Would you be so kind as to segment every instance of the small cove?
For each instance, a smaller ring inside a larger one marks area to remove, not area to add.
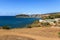
[[[14,16],[0,16],[0,26],[2,26],[6,25],[12,28],[22,28],[29,24],[33,23],[35,20],[39,20],[41,18],[17,18]]]

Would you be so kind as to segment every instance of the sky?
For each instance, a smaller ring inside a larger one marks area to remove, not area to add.
[[[42,14],[55,12],[60,12],[60,0],[0,0],[0,16],[14,16],[18,14]]]

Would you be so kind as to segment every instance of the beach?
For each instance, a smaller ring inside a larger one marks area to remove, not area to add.
[[[33,28],[19,28],[7,30],[5,29],[0,29],[0,40],[60,40],[60,38],[58,36],[58,32],[60,32],[60,27],[37,27]]]

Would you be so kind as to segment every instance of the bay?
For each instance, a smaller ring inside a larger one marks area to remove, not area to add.
[[[39,20],[41,18],[17,18],[14,16],[0,16],[0,26],[5,26],[6,25],[12,28],[19,28],[17,27],[21,28],[25,27],[27,25],[32,23],[36,20]]]

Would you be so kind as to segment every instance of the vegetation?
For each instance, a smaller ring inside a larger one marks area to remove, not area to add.
[[[60,13],[52,13],[54,14],[50,13],[52,14],[45,14],[49,16],[43,16],[42,19],[49,19],[60,18]]]
[[[42,26],[46,26],[46,27],[51,25],[47,22],[45,23],[41,23]]]
[[[40,27],[40,24],[37,24],[40,22],[37,20],[33,22],[33,23],[26,26],[28,28],[36,27]]]
[[[60,31],[58,34],[58,35],[60,39]]]
[[[19,14],[21,15],[16,15],[17,18],[28,18],[30,16],[26,14]]]
[[[39,23],[39,20],[35,20],[33,23],[35,24]]]
[[[9,26],[5,25],[6,26],[2,26],[1,29],[11,29]]]
[[[32,26],[30,24],[26,26],[28,28],[32,28]]]
[[[26,26],[28,28],[39,27],[50,27],[51,25],[47,22],[43,22],[41,23],[37,20],[33,22],[33,23]]]

